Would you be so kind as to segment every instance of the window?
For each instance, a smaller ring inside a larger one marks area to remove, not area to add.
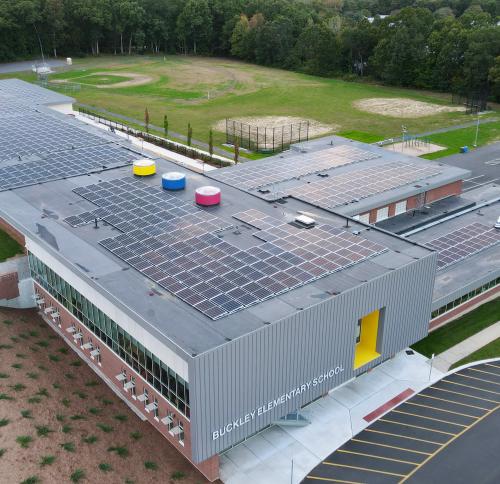
[[[407,200],[402,200],[404,201],[397,202],[395,205],[395,215],[398,215],[406,212],[407,210]]]
[[[380,326],[379,322],[381,318],[381,313],[383,316],[384,308],[380,310],[375,310],[359,319],[357,324],[356,333],[356,343],[354,355],[354,369],[359,368],[380,356],[380,354],[377,350],[380,330]]]
[[[370,222],[370,213],[359,214],[359,220],[364,223],[369,224]]]
[[[379,222],[388,218],[389,216],[389,206],[380,208],[377,210],[376,221]]]
[[[56,299],[69,311],[89,330],[98,338],[93,338],[95,343],[101,342],[132,367],[143,378],[157,389],[172,405],[189,418],[189,383],[180,378],[177,374],[130,335],[58,275],[33,255],[28,253],[31,276],[35,281]],[[84,335],[75,322],[75,331],[72,332],[76,344],[82,344],[79,339]]]

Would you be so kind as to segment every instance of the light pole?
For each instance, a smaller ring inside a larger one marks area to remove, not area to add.
[[[479,125],[479,111],[478,109],[477,115],[476,131],[475,136],[475,140],[473,146],[475,149],[477,146],[478,137]],[[476,106],[477,110],[478,108],[478,106]]]

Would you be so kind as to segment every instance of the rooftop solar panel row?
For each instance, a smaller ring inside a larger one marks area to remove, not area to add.
[[[451,265],[465,258],[473,255],[500,242],[500,231],[480,223],[473,223],[455,230],[449,233],[432,240],[427,243],[429,247],[438,251],[438,268],[442,269]]]

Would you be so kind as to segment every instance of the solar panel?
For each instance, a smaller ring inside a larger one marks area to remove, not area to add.
[[[289,190],[290,196],[327,209],[354,202],[382,192],[412,183],[440,173],[439,168],[426,165],[419,165],[414,163],[407,162],[403,163],[391,163],[355,170],[317,181],[300,185]]]
[[[480,223],[473,223],[455,230],[451,232],[430,241],[427,245],[438,252],[438,269],[443,269],[457,262],[473,255],[500,242],[500,232],[493,228]]]
[[[127,177],[75,189],[76,193],[97,205],[98,209],[65,219],[73,226],[82,225],[98,214],[107,222],[124,231],[120,235],[100,241],[102,246],[179,298],[212,319],[216,319],[310,282],[384,251],[384,247],[338,228],[325,224],[309,230],[297,228],[256,210],[237,213],[235,217],[250,223],[257,229],[256,236],[265,232],[277,234],[272,241],[264,242],[255,237],[256,245],[247,249],[241,249],[218,237],[215,232],[233,226],[223,220],[157,187],[152,187],[140,181]],[[141,207],[121,210],[127,200],[143,201]],[[161,217],[153,218],[162,207],[165,214],[176,212],[166,222]],[[156,223],[138,228],[138,221],[148,218]]]
[[[225,183],[245,190],[249,190],[268,186],[272,184],[331,169],[353,163],[378,158],[380,155],[364,150],[346,145],[339,145],[313,154],[309,157],[302,155],[277,159],[246,163],[210,172],[208,176]]]

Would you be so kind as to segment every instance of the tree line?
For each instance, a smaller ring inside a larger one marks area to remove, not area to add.
[[[40,56],[40,45],[49,56],[74,56],[105,53],[118,54],[176,53],[200,55],[229,56],[262,65],[285,68],[321,76],[366,77],[394,85],[465,93],[488,92],[500,101],[500,3],[496,0],[0,0],[0,61]]]

